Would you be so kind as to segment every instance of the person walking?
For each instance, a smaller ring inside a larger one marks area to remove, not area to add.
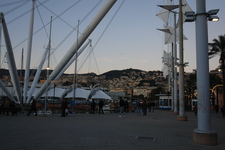
[[[197,105],[195,104],[193,108],[193,113],[194,111],[195,116],[197,116]]]
[[[33,98],[31,102],[31,108],[28,114],[26,115],[29,116],[30,115],[33,110],[35,114],[36,117],[37,115],[36,104],[36,100]]]
[[[99,108],[99,114],[102,114],[100,113],[104,114],[103,109],[104,103],[102,99],[101,99],[98,104]]]
[[[144,117],[145,116],[147,115],[147,104],[145,99],[142,104],[142,109]]]
[[[96,104],[94,100],[94,98],[91,103],[91,114],[95,114],[95,110]]]
[[[222,109],[221,107],[222,116],[225,117],[225,105],[223,105]]]
[[[124,109],[125,105],[125,103],[123,99],[121,98],[119,102],[120,110],[120,116],[118,117],[125,117]]]
[[[140,109],[141,105],[140,101],[137,102],[136,115],[139,115],[140,113]]]
[[[66,114],[65,116],[66,112],[65,112],[67,108],[67,101],[63,98],[61,102],[61,107],[62,113],[61,117],[66,117]]]

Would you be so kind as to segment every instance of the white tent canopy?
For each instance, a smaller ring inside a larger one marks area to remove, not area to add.
[[[112,100],[112,98],[102,91],[101,90],[97,90],[93,96],[90,98],[95,99],[103,99]]]
[[[74,89],[68,93],[67,94],[65,97],[66,98],[73,98],[74,96],[74,90],[75,92],[75,98],[79,98],[88,99],[88,98],[91,93],[94,94],[89,98],[94,99],[103,99],[112,100],[112,98],[102,91],[100,90],[94,90],[94,92],[91,92],[91,90],[87,90],[80,88],[76,88]],[[58,98],[62,97],[63,94],[65,94],[66,89],[55,87],[56,88],[52,88],[47,92],[47,96],[50,97],[60,97]],[[38,92],[39,88],[35,88],[32,94],[32,96],[33,96]],[[40,97],[45,97],[46,95],[46,91],[45,93]],[[28,91],[29,93],[29,90]]]
[[[60,96],[64,93],[65,89],[60,88],[56,87],[55,88],[51,88],[47,93],[47,95],[47,96],[52,97],[62,97]],[[45,96],[46,94],[46,93],[44,94],[42,95]]]
[[[89,95],[90,91],[79,88],[76,88],[74,89],[65,96],[65,98],[73,98],[74,96],[74,91],[75,93],[75,98],[82,98],[87,99]]]

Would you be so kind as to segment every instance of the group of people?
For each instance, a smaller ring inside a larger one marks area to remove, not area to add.
[[[147,114],[147,107],[149,110],[149,112],[154,112],[155,104],[155,102],[154,101],[150,102],[146,102],[146,100],[141,100],[143,101],[138,101],[137,103],[136,114],[139,115],[140,115],[140,111],[142,110],[144,116],[148,115]]]
[[[155,103],[154,101],[152,102],[148,102],[145,100],[140,100],[142,101],[138,101],[136,104],[136,114],[139,115],[140,115],[142,109],[142,111],[144,116],[148,115],[147,114],[147,109],[149,109],[149,112],[154,112]],[[125,117],[125,116],[126,113],[124,113],[129,111],[128,108],[129,110],[129,105],[127,101],[125,101],[121,98],[119,102],[120,113],[119,117]]]
[[[98,113],[100,114],[104,114],[103,108],[104,104],[103,100],[101,98],[100,101],[98,103]],[[93,99],[91,103],[91,114],[95,114],[96,104],[95,100]]]
[[[141,100],[136,103],[136,114],[139,115],[140,115],[141,109],[145,117],[147,114],[147,109],[149,109],[149,112],[154,112],[155,104],[155,102],[154,101],[150,102],[146,102],[146,100]],[[127,100],[126,101],[121,98],[120,97],[119,104],[119,110],[120,114],[119,117],[125,117],[126,112],[129,112],[129,104]],[[98,113],[100,114],[104,114],[103,108],[104,104],[104,102],[103,100],[99,100],[98,104],[96,103],[94,99],[93,99],[90,105],[91,105],[91,114],[95,114],[96,109],[96,105],[98,105]],[[61,117],[66,117],[64,116],[68,115],[68,104],[66,100],[67,99],[62,99],[61,102],[61,113],[62,111]],[[14,108],[15,106],[14,102],[7,100],[3,100],[0,105],[0,108]],[[35,116],[37,116],[36,101],[35,99],[32,99],[30,103],[30,108],[28,114],[27,112],[27,116],[29,116],[33,110]],[[193,110],[193,111],[196,117],[197,115],[197,109],[198,111],[197,105],[194,105]],[[224,118],[225,116],[225,104],[221,109],[221,111]],[[5,114],[9,115],[9,111],[0,111],[0,114]],[[12,112],[12,115],[16,114],[14,113],[16,112]]]
[[[4,99],[1,101],[0,108],[3,108],[3,110],[0,109],[0,114],[4,114],[9,115],[10,112],[11,112],[12,115],[14,115],[18,113],[12,109],[15,108],[16,108],[16,106],[14,102],[9,100],[10,99]],[[10,110],[11,108],[11,111],[9,111]],[[8,110],[7,109],[8,107]]]

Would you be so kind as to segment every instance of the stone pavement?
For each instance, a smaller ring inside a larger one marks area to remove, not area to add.
[[[210,146],[198,145],[192,142],[192,132],[197,126],[197,117],[195,117],[193,112],[187,112],[185,113],[189,121],[176,121],[177,116],[172,114],[169,110],[155,110],[155,113],[149,113],[145,116],[140,115],[138,116],[134,113],[127,113],[125,117],[120,118],[118,113],[96,114],[72,114],[67,117],[62,117],[58,114],[53,116],[48,114],[45,118],[42,114],[37,116],[32,115],[28,116],[21,114],[14,116],[7,116],[0,113],[0,150],[68,150],[72,149],[85,150],[116,150],[120,149],[127,150],[125,149],[134,150],[152,150],[150,149],[159,150],[225,150],[225,118],[222,117],[221,113],[217,114],[214,112],[211,113],[211,117],[212,129],[216,131],[218,135],[218,146]]]

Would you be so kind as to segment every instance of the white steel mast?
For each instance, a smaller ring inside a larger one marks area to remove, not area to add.
[[[47,65],[46,72],[47,70],[47,75],[46,80],[47,80],[49,76],[50,64],[50,57],[51,43],[51,35],[52,21],[52,17],[51,15],[50,28],[49,38],[48,49],[48,54]],[[44,112],[46,116],[47,113],[47,103],[48,95],[48,91],[47,91],[46,92],[45,95],[46,93],[45,98],[45,103]],[[46,84],[46,91],[47,89],[48,87]]]
[[[0,20],[1,18],[2,25],[5,41],[6,46],[7,50],[7,57],[9,61],[8,63],[8,67],[10,72],[12,82],[15,89],[16,93],[17,96],[19,101],[22,102],[21,95],[20,85],[19,83],[17,70],[14,57],[13,51],[9,35],[6,23],[4,18],[4,14],[2,12],[0,15]]]
[[[30,18],[30,23],[28,37],[27,55],[26,60],[25,76],[24,81],[24,91],[23,95],[24,93],[23,97],[24,95],[23,100],[24,102],[28,102],[26,101],[28,86],[30,71],[30,66],[31,52],[32,46],[33,32],[34,16],[34,6],[35,0],[32,0],[32,6]]]

